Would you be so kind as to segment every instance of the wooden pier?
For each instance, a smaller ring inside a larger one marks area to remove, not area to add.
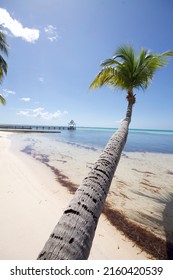
[[[44,126],[38,125],[40,126],[34,125],[2,125],[1,123],[0,127],[0,131],[17,132],[35,133],[61,133],[62,130],[75,130],[76,128],[77,127],[69,126]]]

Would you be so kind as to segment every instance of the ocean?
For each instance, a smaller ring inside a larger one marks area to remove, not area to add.
[[[160,130],[138,129],[130,129],[127,141],[125,146],[124,151],[129,152],[147,152],[162,153],[173,154],[173,130]],[[107,143],[109,139],[116,130],[112,128],[98,128],[84,127],[80,127],[75,130],[65,130],[60,133],[56,134],[43,134],[48,139],[66,143],[72,145],[88,149],[99,150],[103,149]]]
[[[61,142],[83,148],[88,149],[101,151],[104,148],[112,135],[116,130],[115,128],[108,128],[86,127],[77,127],[76,130],[61,130],[61,133],[43,133],[39,134],[35,133],[30,134],[30,133],[18,133],[13,136],[19,141],[24,140],[39,139],[44,139],[50,143]],[[126,144],[124,148],[124,152],[147,152],[156,153],[173,154],[173,130],[162,130],[140,129],[129,129],[129,132]]]

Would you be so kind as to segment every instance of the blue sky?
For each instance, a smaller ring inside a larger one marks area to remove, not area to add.
[[[130,43],[138,52],[142,48],[146,48],[155,53],[161,53],[168,50],[173,50],[173,38],[172,33],[173,19],[172,15],[173,5],[172,0],[43,0],[24,0],[0,0],[0,23],[7,36],[7,41],[10,47],[9,56],[6,60],[9,68],[8,73],[0,87],[0,93],[5,97],[7,102],[5,106],[0,105],[0,123],[60,125],[67,125],[72,118],[80,126],[118,127],[125,114],[127,104],[124,92],[106,87],[100,89],[89,91],[89,86],[100,69],[99,65],[102,60],[112,57],[116,48],[125,43]],[[142,128],[173,129],[173,58],[167,66],[157,72],[153,81],[146,91],[137,91],[137,100],[134,108],[131,128]]]

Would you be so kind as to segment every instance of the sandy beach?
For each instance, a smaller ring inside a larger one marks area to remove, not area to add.
[[[80,184],[88,172],[99,155],[98,151],[91,151],[69,146],[63,143],[58,143],[56,153],[57,158],[51,157],[47,164],[45,152],[36,153],[35,150],[30,150],[29,154],[11,148],[11,141],[7,132],[0,132],[0,175],[1,179],[0,196],[0,203],[1,207],[0,216],[1,231],[0,236],[0,259],[23,260],[36,259],[52,231],[72,197],[72,190],[70,194],[70,187],[75,188]],[[110,218],[110,210],[116,215],[123,212],[128,220],[138,227],[138,225],[152,234],[153,231],[155,236],[164,240],[171,240],[172,224],[172,217],[170,213],[173,208],[171,193],[173,178],[173,155],[166,155],[142,153],[124,153],[122,157],[112,183],[107,200],[107,206],[100,218],[89,259],[98,260],[146,259],[157,258],[147,253],[133,241],[132,237],[128,238],[128,232],[125,234],[119,231]],[[131,231],[135,231],[135,226]],[[34,145],[39,145],[39,142]]]

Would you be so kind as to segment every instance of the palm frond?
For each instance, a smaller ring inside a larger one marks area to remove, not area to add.
[[[115,64],[116,65],[120,65],[120,62],[116,61],[118,60],[112,59],[107,59],[103,61],[100,65],[100,66],[104,67],[111,66]]]
[[[118,48],[113,57],[102,62],[101,65],[103,67],[90,86],[90,90],[92,88],[100,87],[104,85],[108,85],[112,87],[118,87],[122,89],[126,89],[127,91],[132,90],[135,88],[141,88],[144,90],[147,88],[150,82],[153,78],[156,71],[158,69],[165,66],[168,62],[168,58],[173,57],[173,51],[168,51],[161,54],[151,54],[147,49],[142,49],[138,57],[131,46],[123,46]]]
[[[7,74],[8,68],[8,66],[6,62],[0,54],[0,80],[2,80],[4,76],[4,74]]]
[[[112,78],[112,77],[116,76],[116,69],[115,69],[111,67],[106,67],[102,69],[98,74],[94,80],[91,84],[89,88],[90,89],[92,89],[100,87],[109,83],[109,82]]]
[[[123,46],[119,48],[117,48],[119,49],[115,52],[113,57],[115,58],[113,59],[120,58],[122,60],[122,64],[124,62],[128,62],[129,64],[133,64],[134,62],[135,55],[134,51],[131,46]]]
[[[173,51],[168,51],[163,53],[162,52],[161,56],[166,57],[170,58],[168,57],[173,56]]]
[[[2,95],[0,95],[0,103],[4,105],[6,104],[6,100],[4,99]]]
[[[0,30],[0,48],[1,52],[2,52],[6,55],[8,56],[8,47],[9,47],[6,41],[6,37],[2,30]]]
[[[0,51],[5,54],[8,55],[8,43],[7,45],[5,34],[3,33],[1,29],[0,30]],[[1,83],[4,77],[4,73],[6,76],[8,68],[8,67],[6,62],[2,56],[0,54],[0,83]],[[1,101],[0,101],[2,104],[3,100],[1,96]]]

